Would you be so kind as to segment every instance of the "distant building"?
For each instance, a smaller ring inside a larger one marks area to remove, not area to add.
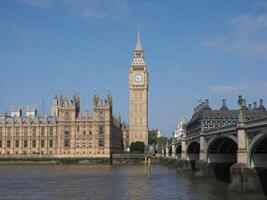
[[[188,135],[195,135],[199,134],[202,130],[206,130],[219,128],[228,125],[236,124],[239,120],[239,109],[234,110],[229,109],[226,104],[226,100],[225,99],[222,101],[222,105],[220,109],[216,110],[217,109],[211,109],[209,105],[209,102],[206,98],[205,102],[200,103],[194,110],[194,114],[193,114],[191,119],[186,126],[187,134]],[[244,115],[247,121],[248,120],[259,118],[267,116],[267,113],[265,108],[263,104],[263,100],[261,99],[260,98],[259,105],[258,107],[256,102],[253,103],[253,107],[250,103],[247,107],[246,103],[245,98],[244,100],[240,94],[239,99],[239,101],[244,101],[243,107],[242,107]]]
[[[182,117],[178,120],[177,125],[177,126],[174,132],[173,137],[175,139],[181,138],[183,131],[184,133],[184,128],[186,124],[186,119],[183,117]]]
[[[157,138],[160,138],[162,136],[160,131],[161,130],[157,129]]]
[[[51,157],[109,157],[111,153],[120,153],[123,151],[122,142],[122,125],[120,120],[113,116],[112,111],[112,97],[109,93],[106,99],[101,99],[96,95],[93,96],[93,111],[84,113],[80,112],[80,97],[75,93],[70,101],[66,96],[61,94],[54,97],[52,108],[52,116],[37,116],[37,109],[33,106],[28,106],[26,112],[26,117],[22,116],[22,110],[19,106],[12,107],[10,116],[4,115],[0,116],[0,152],[1,156],[32,157],[30,156]]]

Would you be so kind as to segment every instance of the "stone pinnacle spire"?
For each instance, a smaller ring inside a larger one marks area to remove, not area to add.
[[[142,46],[140,40],[140,33],[138,30],[137,42],[135,50],[138,51],[142,51]]]

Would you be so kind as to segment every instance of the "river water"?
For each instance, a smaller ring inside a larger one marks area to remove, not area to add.
[[[173,170],[158,165],[152,166],[149,174],[143,166],[129,166],[125,165],[121,166],[83,165],[8,165],[0,165],[0,199],[21,200],[35,199],[36,200],[48,200],[52,199],[61,200],[82,200],[87,199],[98,200],[124,200],[155,199],[162,200],[166,199],[189,200],[225,200],[229,199],[236,200],[241,199],[252,200],[262,199],[262,197],[234,197],[228,195],[227,184],[222,182],[196,178],[186,174],[180,174]]]

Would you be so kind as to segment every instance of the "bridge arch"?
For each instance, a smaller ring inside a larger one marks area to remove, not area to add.
[[[257,173],[263,189],[266,195],[267,195],[267,133],[264,133],[256,135],[250,143],[248,150],[248,157],[250,166],[255,169]]]
[[[197,141],[193,141],[189,143],[188,143],[187,147],[187,151],[188,159],[191,161],[195,161],[199,160],[200,147],[200,143]]]
[[[171,157],[172,157],[172,146],[171,144],[168,148],[168,156]]]
[[[249,163],[251,167],[255,168],[260,167],[267,168],[267,133],[263,133],[256,135],[252,140],[249,145],[248,151],[249,155]]]
[[[218,179],[225,182],[229,182],[230,180],[230,169],[233,164],[237,162],[237,153],[238,145],[237,138],[234,136],[217,136],[209,140],[207,147],[207,159],[213,169],[215,177]]]
[[[180,159],[181,157],[182,147],[181,149],[181,144],[177,144],[176,146],[175,153],[177,159]]]
[[[237,147],[238,141],[236,137],[234,136],[217,136],[212,138],[211,138],[207,144],[207,159],[209,163],[223,163],[228,162],[235,163],[237,158]]]

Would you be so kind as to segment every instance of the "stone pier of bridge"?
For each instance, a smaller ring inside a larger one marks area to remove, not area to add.
[[[259,119],[250,121],[246,121],[240,109],[239,121],[237,124],[206,132],[202,132],[196,136],[187,136],[184,128],[184,132],[178,140],[174,141],[170,144],[166,144],[166,154],[163,155],[171,159],[177,159],[178,171],[191,171],[197,177],[215,178],[229,183],[229,191],[236,193],[260,193],[267,192],[266,185],[267,178],[266,174],[267,164],[267,118]]]

